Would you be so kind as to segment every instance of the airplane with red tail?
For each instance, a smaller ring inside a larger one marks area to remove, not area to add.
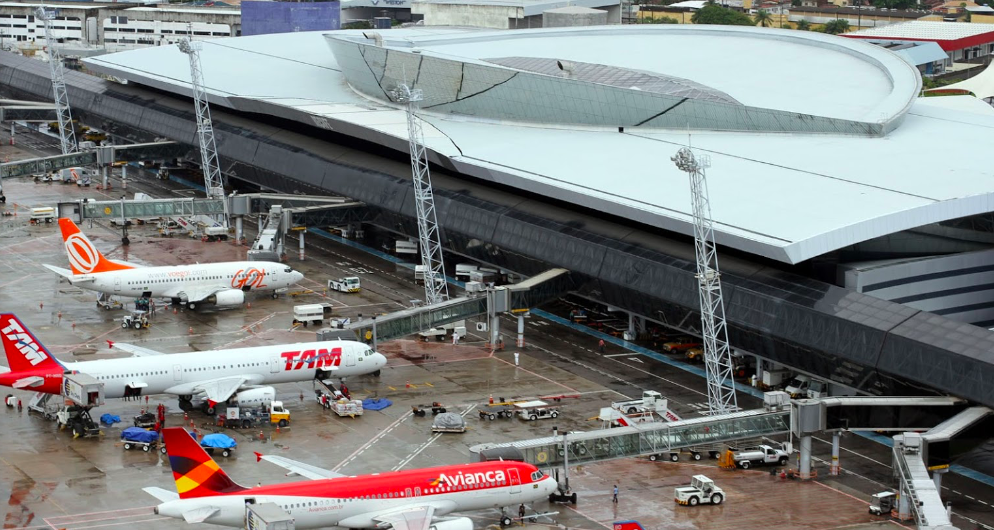
[[[246,504],[275,503],[294,518],[296,529],[335,527],[355,529],[366,528],[390,528],[397,530],[473,530],[473,524],[468,517],[445,518],[448,513],[520,505],[547,498],[557,489],[557,481],[530,464],[517,461],[494,461],[397,471],[358,476],[347,476],[280,456],[256,454],[258,459],[273,463],[310,480],[246,488],[235,483],[183,428],[166,428],[163,434],[177,493],[154,487],[143,488],[162,502],[154,509],[157,514],[184,520],[189,523],[205,523],[244,528]]]
[[[179,396],[179,406],[183,411],[192,410],[194,397],[203,400],[204,412],[212,415],[215,404],[231,400],[243,406],[265,404],[276,398],[272,384],[343,378],[368,374],[378,375],[387,362],[386,357],[360,342],[340,340],[170,354],[131,344],[107,342],[113,347],[131,353],[134,357],[80,362],[59,362],[13,313],[2,313],[0,317],[0,337],[10,370],[0,374],[0,385],[20,389],[60,395],[64,374],[71,371],[89,375],[104,383],[105,398],[133,397],[151,394],[170,394]]]

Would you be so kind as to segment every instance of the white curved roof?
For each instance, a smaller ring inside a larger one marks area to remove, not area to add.
[[[895,128],[882,136],[693,131],[692,147],[711,156],[708,180],[718,243],[794,264],[861,241],[945,220],[994,210],[994,153],[989,136],[994,117],[929,104],[929,99],[908,99],[920,82],[915,71],[893,53],[859,41],[819,34],[756,28],[696,27],[691,34],[665,26],[639,26],[642,36],[618,26],[598,29],[487,31],[429,27],[382,31],[388,41],[409,41],[426,54],[472,62],[495,57],[555,57],[685,78],[725,93],[747,105],[867,122],[892,120]],[[688,180],[668,159],[689,140],[685,130],[600,127],[511,122],[450,114],[425,113],[427,143],[435,158],[465,174],[552,197],[680,233],[691,234]],[[406,114],[388,102],[363,97],[351,90],[321,32],[205,40],[202,55],[206,83],[214,103],[244,110],[277,114],[406,151]],[[170,45],[119,53],[85,60],[91,69],[187,95],[189,75],[187,57]],[[331,32],[327,36],[354,35],[359,32]]]

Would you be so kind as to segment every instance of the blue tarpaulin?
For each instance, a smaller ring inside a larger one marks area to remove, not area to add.
[[[107,413],[100,416],[100,422],[107,425],[112,425],[121,422],[120,416]]]
[[[225,448],[233,448],[237,446],[237,444],[234,439],[224,434],[217,433],[204,436],[201,442],[202,447]]]
[[[385,398],[367,398],[362,401],[364,411],[365,410],[369,410],[376,411],[381,410],[388,407],[392,405],[391,401]]]
[[[159,437],[159,433],[141,428],[137,427],[130,427],[123,430],[121,434],[121,439],[126,441],[135,442],[150,443],[158,441]]]

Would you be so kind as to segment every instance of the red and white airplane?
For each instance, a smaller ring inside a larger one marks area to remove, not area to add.
[[[311,480],[246,488],[232,481],[183,428],[166,428],[163,434],[178,494],[158,487],[148,487],[143,490],[163,502],[154,509],[157,514],[184,520],[189,523],[206,523],[243,528],[245,523],[245,505],[252,503],[275,503],[292,516],[298,529],[328,527],[351,528],[390,528],[397,530],[472,530],[473,524],[468,517],[442,518],[452,512],[512,506],[548,498],[557,488],[556,481],[531,464],[515,461],[495,461],[417,469],[358,476],[347,476],[278,456],[256,454],[257,458],[269,461]]]
[[[302,274],[281,263],[252,261],[228,262],[188,265],[144,267],[125,262],[111,260],[102,255],[71,219],[60,218],[59,223],[71,271],[46,264],[46,268],[68,279],[70,283],[79,287],[111,295],[170,298],[175,303],[185,303],[191,310],[204,303],[219,306],[233,306],[242,304],[248,291],[273,291],[296,284],[303,278]]]
[[[193,409],[193,398],[203,399],[205,412],[212,413],[215,404],[232,400],[242,405],[255,405],[272,401],[276,393],[271,384],[350,377],[367,374],[378,375],[387,362],[386,358],[363,343],[341,340],[171,354],[166,354],[131,344],[111,343],[113,347],[132,353],[135,357],[62,363],[54,357],[14,314],[0,314],[0,336],[10,371],[0,373],[0,385],[50,394],[60,394],[64,372],[76,372],[89,375],[104,383],[104,394],[107,399],[148,394],[171,394],[179,396],[179,407],[185,411]]]

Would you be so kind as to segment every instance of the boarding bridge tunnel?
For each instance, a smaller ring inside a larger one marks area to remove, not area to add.
[[[831,432],[833,436],[831,474],[840,474],[839,439],[842,431],[925,431],[924,433],[908,432],[894,436],[893,469],[900,493],[898,511],[901,516],[914,518],[919,529],[943,529],[952,528],[947,511],[940,498],[941,478],[952,462],[988,439],[994,427],[994,412],[985,407],[971,407],[966,401],[952,397],[835,397],[792,401],[791,431],[800,438],[800,470],[802,478],[811,476],[811,437],[816,432]]]
[[[694,450],[765,437],[789,434],[790,409],[771,410],[760,409],[670,422],[658,422],[641,424],[634,426],[603,429],[521,441],[478,445],[470,448],[473,460],[481,460],[483,453],[508,449],[517,450],[525,461],[541,467],[554,467],[589,463],[613,459],[677,453],[683,450]]]
[[[553,299],[561,297],[574,288],[573,280],[566,269],[556,267],[516,284],[487,289],[480,292],[469,292],[468,296],[448,300],[437,304],[416,307],[351,323],[341,330],[352,334],[361,339],[365,337],[367,331],[371,332],[374,344],[381,340],[389,340],[407,336],[439,326],[483,315],[488,315],[490,338],[487,342],[496,344],[500,336],[500,314],[509,313],[518,316],[518,344],[523,346],[524,317],[531,308]],[[322,340],[336,333],[334,330],[321,330],[318,339]]]

